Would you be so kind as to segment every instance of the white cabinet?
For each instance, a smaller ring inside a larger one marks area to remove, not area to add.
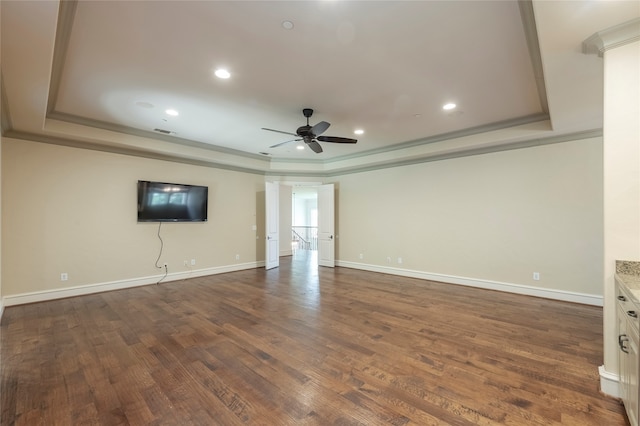
[[[638,422],[639,394],[638,390],[639,362],[639,344],[640,334],[638,326],[639,322],[638,317],[638,309],[623,287],[619,284],[616,285],[617,305],[617,320],[619,356],[620,392],[631,426],[638,426]]]

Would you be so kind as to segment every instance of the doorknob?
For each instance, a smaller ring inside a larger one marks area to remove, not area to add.
[[[330,237],[331,241],[333,239],[333,235],[330,235],[329,239]]]

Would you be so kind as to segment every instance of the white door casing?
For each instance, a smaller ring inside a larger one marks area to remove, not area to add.
[[[271,269],[279,266],[279,183],[265,182],[265,195],[266,237],[265,266],[266,269]]]
[[[318,266],[335,267],[335,238],[334,231],[335,223],[334,218],[335,211],[334,204],[334,184],[327,184],[318,187]]]

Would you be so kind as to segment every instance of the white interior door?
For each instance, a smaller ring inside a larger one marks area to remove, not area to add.
[[[334,185],[332,184],[318,186],[318,266],[335,267],[335,243],[334,226],[335,228],[334,216],[335,212],[334,207]]]
[[[271,269],[279,266],[279,187],[278,183],[265,182],[265,198],[266,232],[265,269]]]

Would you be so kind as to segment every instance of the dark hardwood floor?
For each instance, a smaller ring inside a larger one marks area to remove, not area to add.
[[[627,425],[620,402],[600,395],[597,367],[602,364],[602,308],[593,307],[342,268],[316,268],[312,260],[283,258],[278,270],[257,269],[54,301],[6,308],[1,326],[1,425],[14,425],[494,425]]]

